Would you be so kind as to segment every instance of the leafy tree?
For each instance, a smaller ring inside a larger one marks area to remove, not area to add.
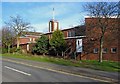
[[[64,51],[65,51],[66,46],[66,42],[65,42],[63,33],[59,30],[57,30],[53,32],[52,37],[50,40],[50,45],[52,50],[53,49],[57,56],[63,52]]]
[[[19,38],[22,34],[25,30],[26,31],[31,28],[30,23],[28,22],[26,22],[18,15],[14,17],[10,17],[10,21],[9,22],[5,22],[6,26],[10,28],[11,28],[11,31],[13,29],[14,30],[16,34],[17,44],[17,49],[19,49],[19,43],[20,45]]]
[[[48,38],[44,35],[42,35],[37,41],[37,43],[33,49],[33,52],[39,54],[43,54],[45,56],[46,53],[48,53],[49,43],[49,42]]]
[[[117,3],[107,2],[99,2],[95,3],[90,4],[92,3],[90,3],[86,5],[85,4],[85,9],[88,13],[88,14],[92,19],[93,20],[89,20],[89,23],[85,22],[87,23],[86,26],[89,27],[86,33],[87,36],[89,37],[86,37],[93,41],[94,40],[99,42],[99,44],[98,44],[100,48],[99,57],[99,62],[102,62],[103,53],[102,51],[104,43],[106,39],[105,37],[108,33],[106,32],[112,32],[109,34],[113,35],[118,33],[116,33],[118,30],[118,14],[119,16],[118,11],[118,9],[119,3],[115,2]],[[113,19],[113,15],[116,19],[113,20],[112,17]],[[114,34],[112,33],[115,32]],[[109,38],[111,38],[110,36]]]

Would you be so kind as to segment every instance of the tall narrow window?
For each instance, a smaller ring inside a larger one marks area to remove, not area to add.
[[[71,31],[68,31],[68,37],[71,37]]]
[[[29,38],[30,42],[32,41],[32,38]]]
[[[29,51],[29,44],[27,44],[27,51]]]
[[[33,38],[33,42],[35,42],[35,38]]]

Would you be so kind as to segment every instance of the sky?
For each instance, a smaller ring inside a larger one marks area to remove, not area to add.
[[[84,17],[88,14],[84,11],[83,6],[87,3],[85,2],[2,2],[2,25],[4,25],[4,22],[8,22],[10,18],[10,16],[14,16],[19,15],[26,21],[31,23],[31,27],[32,26],[35,28],[32,30],[31,31],[35,30],[37,32],[41,32],[45,33],[48,32],[48,24],[51,19],[52,19],[52,15],[53,9],[54,7],[55,14],[55,18],[59,23],[60,24],[59,29],[64,29],[68,28],[82,24],[83,21],[84,23]]]

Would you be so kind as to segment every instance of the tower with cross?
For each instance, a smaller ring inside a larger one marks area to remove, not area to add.
[[[59,29],[59,24],[57,20],[55,20],[55,12],[54,7],[52,13],[52,18],[49,22],[49,32],[54,32],[54,31]]]

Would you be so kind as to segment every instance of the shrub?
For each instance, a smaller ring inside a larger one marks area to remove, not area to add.
[[[7,48],[2,48],[2,54],[5,53],[7,53],[8,49],[7,51]]]
[[[39,54],[43,54],[44,55],[48,53],[49,47],[49,42],[48,38],[44,35],[43,35],[37,40],[37,44],[33,47],[32,52],[33,53]]]
[[[16,52],[16,47],[14,47],[10,49],[10,53],[12,53]]]

